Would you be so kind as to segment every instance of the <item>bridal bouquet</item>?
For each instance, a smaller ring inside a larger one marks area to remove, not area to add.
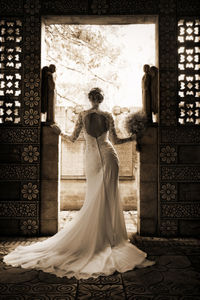
[[[146,129],[147,125],[147,120],[146,115],[142,112],[144,111],[137,111],[139,112],[129,114],[126,119],[126,125],[127,131],[131,134],[135,134],[136,136],[137,145],[136,147],[137,151],[141,151],[140,140],[144,133]]]

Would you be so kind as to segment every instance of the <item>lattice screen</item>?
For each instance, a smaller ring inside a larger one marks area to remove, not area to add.
[[[1,17],[0,22],[0,138],[1,142],[0,153],[0,230],[2,234],[34,235],[39,233],[39,178],[40,174],[39,170],[40,164],[40,108],[39,104],[40,100],[40,57],[35,53],[40,52],[40,19],[37,14],[38,10],[38,2],[25,1],[24,9],[21,5],[19,17],[13,17],[14,13],[14,9],[12,5],[5,6],[5,17]]]
[[[0,23],[0,67],[1,71],[0,78],[0,123],[13,123],[15,124],[20,123],[21,119],[20,117],[21,103],[19,100],[19,96],[21,96],[22,67],[22,35],[22,24],[21,20],[8,21],[6,20],[1,20]]]
[[[169,51],[168,61],[175,61],[175,65],[169,65],[166,77],[162,75],[166,70],[162,69],[162,56],[160,55],[161,64],[160,73],[160,77],[161,81],[160,86],[160,105],[161,109],[160,113],[161,117],[160,128],[160,164],[159,168],[160,176],[160,219],[159,230],[161,236],[184,236],[197,235],[199,231],[198,219],[200,214],[199,194],[200,190],[199,180],[200,178],[200,168],[199,149],[200,133],[199,129],[200,119],[200,35],[200,20],[195,17],[183,17],[180,15],[187,15],[188,10],[194,14],[199,8],[198,4],[191,9],[190,1],[178,1],[179,16],[176,16],[178,10],[174,10],[174,19],[172,15],[172,10],[168,9],[168,24],[171,29],[170,36],[168,27],[164,27],[165,29],[167,41],[165,43],[167,54]],[[175,20],[176,26],[170,27],[171,20]],[[165,1],[162,0],[163,6],[163,11],[166,13]],[[162,41],[163,32],[160,31],[160,44]],[[164,18],[160,17],[160,21],[165,26]],[[162,43],[159,48],[162,49]]]
[[[180,124],[200,124],[200,19],[193,20],[181,19],[178,23],[178,83],[179,81],[178,89],[179,111],[179,120],[178,120]]]

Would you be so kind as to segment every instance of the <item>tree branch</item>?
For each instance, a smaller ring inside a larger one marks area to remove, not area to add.
[[[65,96],[63,96],[57,92],[57,95],[60,95],[58,96],[70,102],[70,103],[74,103],[72,104],[78,105],[78,103],[73,100],[70,99]]]
[[[53,61],[62,66],[65,68],[69,69],[69,70],[77,72],[85,76],[85,73],[73,68],[67,67],[69,66],[64,65],[59,61],[58,61],[54,58],[49,55],[49,56]],[[115,83],[104,79],[101,77],[93,73],[91,70],[87,69],[87,70],[91,75],[92,73],[92,76],[97,78],[105,82],[115,86]]]
[[[97,54],[98,54],[104,57],[106,56],[111,60],[110,63],[114,65],[116,65],[112,62],[113,58],[113,57],[107,54],[105,54],[105,52],[100,51],[99,48],[96,47],[91,45],[83,40],[75,38],[65,36],[64,34],[59,31],[57,27],[55,27],[57,32],[59,32],[57,33],[63,37],[63,39],[71,41],[76,44],[79,45],[84,46],[88,48]],[[97,50],[99,51],[96,51]]]

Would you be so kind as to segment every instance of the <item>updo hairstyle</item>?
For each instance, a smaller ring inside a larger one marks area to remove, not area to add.
[[[88,98],[92,101],[98,101],[98,103],[101,103],[103,101],[104,97],[102,90],[99,88],[93,88],[88,94]]]

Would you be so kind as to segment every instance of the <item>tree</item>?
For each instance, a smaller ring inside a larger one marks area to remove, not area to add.
[[[119,75],[119,67],[125,63],[120,57],[121,49],[118,39],[119,27],[102,25],[101,26],[93,25],[80,25],[54,24],[45,26],[46,59],[47,64],[54,63],[57,67],[57,78],[56,83],[58,96],[62,104],[70,102],[80,104],[84,104],[86,100],[83,96],[87,94],[90,89],[95,86],[99,86],[112,96],[113,89],[115,90],[119,88],[120,83],[118,73]],[[113,40],[109,40],[111,36]]]

